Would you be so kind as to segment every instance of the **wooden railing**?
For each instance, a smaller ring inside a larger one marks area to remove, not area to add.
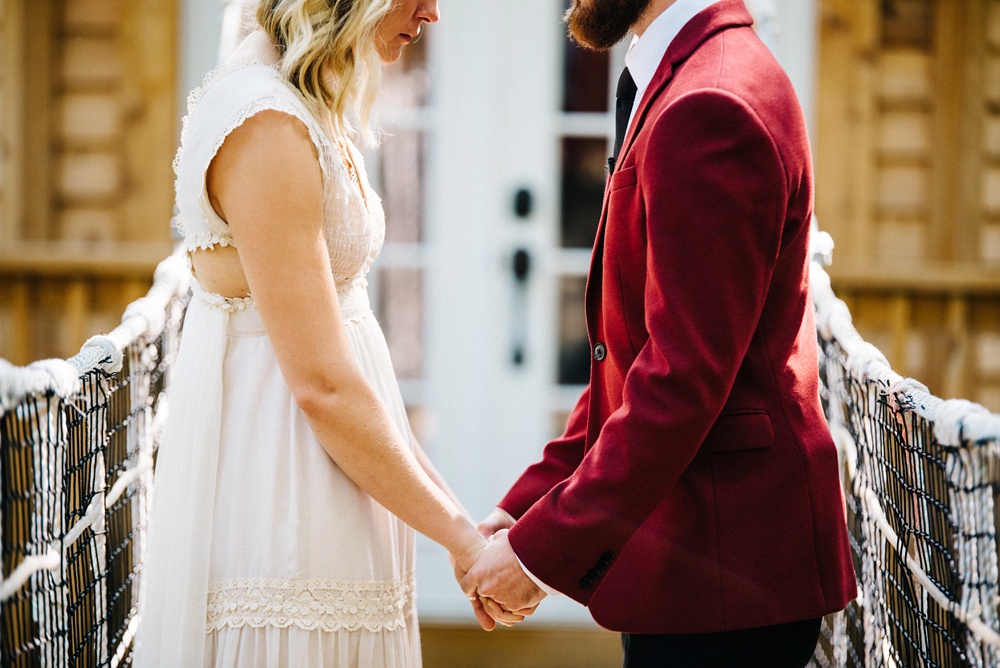
[[[943,397],[967,397],[1000,412],[1000,267],[927,262],[893,263],[853,260],[836,256],[829,270],[835,291],[849,306],[859,332],[884,352],[895,369],[905,375],[920,377],[933,392]],[[20,242],[0,247],[0,356],[20,365],[45,357],[71,357],[88,337],[115,328],[126,305],[147,292],[155,265],[173,251],[171,242],[94,244],[62,242]]]
[[[855,326],[866,339],[882,350],[895,370],[902,375],[919,377],[936,394],[945,398],[965,397],[983,404],[994,411],[1000,411],[1000,266],[922,261],[896,264],[869,260],[853,261],[835,256],[832,266],[828,269],[835,292],[849,306]]]
[[[126,306],[146,293],[150,286],[155,266],[173,251],[171,242],[124,242],[93,244],[69,242],[18,242],[0,246],[0,356],[16,364],[26,364],[37,359],[72,356],[87,338],[97,333],[110,331],[117,325]]]

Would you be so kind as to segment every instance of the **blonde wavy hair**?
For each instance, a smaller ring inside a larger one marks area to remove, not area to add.
[[[260,0],[256,14],[257,22],[277,47],[281,55],[278,67],[287,80],[297,88],[319,118],[328,120],[335,135],[356,135],[367,145],[376,144],[376,138],[371,121],[372,111],[381,79],[381,63],[376,42],[376,30],[382,20],[392,9],[396,0]]]

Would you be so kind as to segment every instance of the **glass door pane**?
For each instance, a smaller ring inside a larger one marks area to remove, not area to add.
[[[592,137],[562,137],[562,156],[561,220],[561,247],[566,248],[592,248],[597,230],[602,204],[606,178],[607,136]]]
[[[428,42],[433,39],[433,29],[425,27],[422,38],[402,51],[401,59],[385,69],[377,111],[381,134],[380,146],[367,156],[369,178],[381,197],[386,219],[385,245],[369,277],[373,309],[383,329],[413,429],[421,443],[427,441],[426,425],[430,422],[431,411],[426,404],[424,383],[425,371],[426,322],[425,241],[428,138],[433,122],[431,79],[428,74]]]
[[[564,81],[563,111],[569,113],[589,112],[604,113],[609,110],[609,99],[607,93],[607,84],[609,76],[610,59],[608,52],[597,52],[585,49],[567,39],[564,54]]]
[[[550,391],[551,437],[561,432],[565,425],[565,418],[589,379],[590,349],[585,323],[584,298],[587,272],[599,222],[607,176],[606,167],[614,132],[614,98],[613,85],[623,64],[625,44],[607,52],[588,51],[573,43],[563,27],[557,44],[563,52],[561,79],[563,90],[563,105],[557,116],[555,142],[560,146],[559,175],[558,245],[555,249],[554,277],[558,320],[552,339],[557,361]]]

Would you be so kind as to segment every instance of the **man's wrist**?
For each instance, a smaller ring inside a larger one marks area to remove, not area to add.
[[[545,583],[528,570],[511,546],[511,550],[514,551],[514,555],[520,567],[525,574],[530,579],[546,594],[550,596],[559,596],[561,593]]]

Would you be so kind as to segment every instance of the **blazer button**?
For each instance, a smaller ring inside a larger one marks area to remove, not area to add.
[[[595,568],[588,571],[587,576],[589,579],[594,580],[598,579],[602,574],[600,570]]]
[[[600,362],[604,360],[607,355],[607,351],[606,347],[603,343],[599,343],[594,346],[593,352],[593,356],[594,360]]]
[[[590,588],[594,584],[594,580],[588,577],[585,577],[580,580],[579,584],[581,588],[586,589]]]

